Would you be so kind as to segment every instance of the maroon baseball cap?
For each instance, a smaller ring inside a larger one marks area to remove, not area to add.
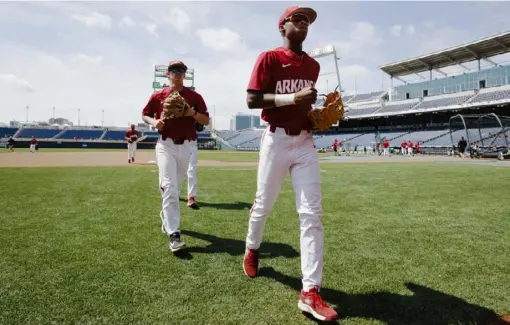
[[[187,70],[187,66],[181,61],[175,60],[174,61],[170,61],[168,65],[168,69],[175,67],[181,68],[185,68],[183,69]]]
[[[302,7],[298,5],[287,8],[280,17],[279,21],[278,22],[278,28],[282,25],[283,25],[284,20],[291,16],[291,15],[299,13],[302,14],[306,15],[309,19],[311,24],[316,20],[317,16],[317,15],[316,11],[311,8],[306,7]]]

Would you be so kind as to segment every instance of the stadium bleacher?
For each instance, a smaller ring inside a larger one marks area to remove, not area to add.
[[[13,136],[18,130],[18,128],[4,127],[0,127],[0,138],[6,138],[10,136]]]
[[[474,96],[475,96],[475,91],[470,91],[465,94],[453,94],[441,95],[437,96],[425,97],[422,102],[418,105],[413,108],[416,110],[425,109],[446,107],[456,105],[460,105],[464,103]]]
[[[62,131],[59,129],[53,129],[33,128],[22,128],[15,137],[20,138],[31,138],[32,136],[38,139],[52,138]]]
[[[59,134],[54,138],[59,139],[65,139],[72,140],[76,138],[76,139],[83,140],[95,140],[99,139],[102,135],[104,131],[105,130],[78,129],[69,129]]]

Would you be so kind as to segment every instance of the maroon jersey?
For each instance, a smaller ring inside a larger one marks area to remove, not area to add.
[[[283,47],[278,48],[261,53],[257,59],[247,88],[248,90],[259,91],[264,93],[283,94],[295,93],[306,87],[314,87],[319,75],[320,69],[319,63],[304,52],[300,57],[290,50]],[[269,124],[276,127],[292,128],[311,129],[312,125],[306,114],[312,109],[311,105],[289,105],[281,107],[262,110],[261,118]]]
[[[196,140],[197,136],[195,119],[192,117],[181,117],[173,119],[167,120],[166,119],[163,131],[157,131],[163,136],[174,139],[179,139]],[[143,115],[158,119],[163,118],[163,105],[164,101],[170,92],[170,88],[165,88],[152,94],[142,113]],[[188,103],[196,112],[209,116],[206,105],[201,95],[191,89],[184,87],[182,91],[180,91],[180,95],[185,98]]]
[[[37,144],[37,140],[35,139],[31,139],[30,142],[30,144],[34,145]]]
[[[126,138],[129,138],[134,141],[138,139],[138,131],[136,130],[131,130],[131,129],[127,131],[125,135]]]

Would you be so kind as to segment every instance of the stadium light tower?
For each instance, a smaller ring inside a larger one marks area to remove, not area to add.
[[[319,58],[333,55],[335,66],[338,85],[339,92],[340,94],[343,90],[341,86],[340,76],[338,66],[338,62],[339,58],[337,56],[336,50],[334,46],[332,45],[327,45],[327,46],[319,48],[314,49],[308,52],[308,55],[312,57],[313,58]]]

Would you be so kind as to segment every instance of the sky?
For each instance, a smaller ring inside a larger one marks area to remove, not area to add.
[[[246,87],[255,61],[260,52],[281,46],[282,40],[277,27],[278,18],[287,7],[296,4],[314,8],[319,15],[303,45],[306,51],[332,44],[340,57],[338,61],[342,87],[346,94],[388,90],[390,79],[379,70],[381,65],[428,53],[489,36],[510,29],[506,13],[510,12],[510,2],[375,2],[309,1],[287,2],[265,1],[197,2],[193,1],[135,2],[108,1],[98,2],[36,2],[0,2],[0,122],[25,121],[28,107],[29,121],[46,121],[53,116],[67,118],[77,125],[79,116],[81,125],[101,125],[104,116],[104,125],[125,127],[131,123],[141,123],[141,112],[153,91],[154,64],[166,64],[171,60],[181,60],[195,70],[195,88],[204,98],[216,129],[229,129],[229,119],[236,113],[260,115],[260,110],[249,110],[246,104]],[[318,58],[322,71],[317,84],[319,92],[333,91],[337,84],[332,57]],[[508,63],[508,55],[493,59],[498,63]],[[454,74],[461,68],[453,67],[446,70]],[[410,76],[407,81],[419,81],[418,76]]]

